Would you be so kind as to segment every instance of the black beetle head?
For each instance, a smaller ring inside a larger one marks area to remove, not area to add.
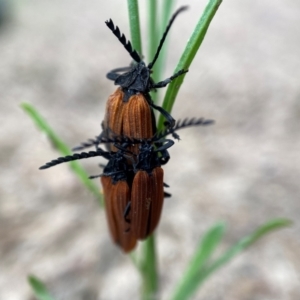
[[[153,87],[153,81],[150,77],[151,71],[154,65],[157,60],[170,28],[178,14],[187,9],[187,6],[183,6],[176,11],[171,18],[161,39],[156,52],[152,61],[149,63],[147,67],[136,50],[133,49],[131,42],[126,39],[125,35],[121,33],[119,27],[114,25],[111,19],[105,22],[108,27],[118,39],[130,55],[136,64],[130,68],[128,72],[121,74],[112,71],[106,76],[110,79],[115,81],[115,85],[121,86],[125,92],[125,101],[131,95],[139,92],[148,93]],[[116,69],[116,70],[121,71],[119,70],[125,71],[124,68]]]

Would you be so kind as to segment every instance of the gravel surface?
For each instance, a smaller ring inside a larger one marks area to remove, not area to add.
[[[270,218],[284,217],[295,221],[292,227],[272,234],[255,245],[210,278],[192,299],[201,300],[300,300],[300,226],[298,221],[300,213],[300,158],[300,84],[300,28],[300,2],[295,0],[232,1],[224,1],[210,27],[206,38],[186,78],[173,111],[173,116],[178,119],[188,116],[200,116],[215,119],[217,123],[212,127],[187,129],[181,132],[181,141],[170,150],[173,159],[165,169],[166,179],[173,197],[166,200],[157,236],[160,273],[161,299],[168,299],[201,237],[208,228],[219,221],[227,222],[228,229],[220,248],[220,252]],[[57,300],[139,299],[139,276],[128,257],[120,253],[110,240],[103,211],[99,209],[96,199],[79,183],[67,164],[42,172],[37,169],[40,165],[58,156],[45,137],[36,128],[18,105],[23,101],[28,101],[36,107],[68,145],[73,146],[99,133],[106,100],[116,88],[104,76],[112,68],[129,65],[129,56],[103,23],[111,17],[129,37],[126,0],[104,1],[44,0],[10,1],[9,21],[0,28],[0,73],[1,125],[0,246],[0,300],[34,300],[26,280],[27,274],[34,274],[46,282]],[[191,9],[179,17],[171,31],[170,51],[165,72],[166,77],[172,73],[185,44],[207,1],[177,1],[176,7],[188,3]],[[90,174],[98,173],[98,158],[81,162]],[[147,19],[147,9],[143,2],[141,20],[144,26]],[[144,47],[147,43],[147,35],[144,31]]]

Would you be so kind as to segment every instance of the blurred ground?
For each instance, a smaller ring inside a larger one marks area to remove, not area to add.
[[[267,220],[276,217],[285,217],[294,220],[294,227],[272,234],[240,256],[212,277],[193,298],[201,300],[273,300],[300,299],[300,226],[298,221],[300,213],[300,158],[300,83],[300,42],[299,38],[300,4],[297,0],[253,1],[227,0],[221,5],[200,51],[186,78],[173,112],[176,119],[188,116],[202,116],[217,120],[214,127],[190,129],[181,132],[182,141],[171,149],[172,161],[165,169],[166,179],[173,197],[166,201],[160,226],[157,231],[158,249],[161,277],[161,293],[163,300],[168,298],[200,238],[209,227],[219,220],[227,222],[229,230],[222,244],[223,250]],[[25,279],[28,274],[33,273],[45,281],[57,299],[76,300],[113,299],[138,299],[139,277],[129,260],[111,243],[103,213],[94,198],[78,181],[66,165],[42,172],[37,169],[41,164],[59,156],[19,107],[22,101],[31,102],[47,119],[68,145],[72,146],[99,133],[105,101],[115,88],[104,76],[110,69],[128,64],[130,60],[123,48],[105,26],[104,21],[109,18],[115,19],[125,33],[129,33],[126,2],[120,0],[106,1],[42,0],[20,1],[10,1],[12,10],[9,23],[0,31],[0,60],[1,138],[0,233],[0,300],[32,300],[32,294]],[[177,1],[176,7],[189,2],[191,9],[179,17],[171,31],[170,45],[171,52],[167,60],[166,76],[171,74],[206,1]],[[97,173],[97,158],[82,162],[90,174]],[[146,21],[147,11],[142,4],[142,21]]]

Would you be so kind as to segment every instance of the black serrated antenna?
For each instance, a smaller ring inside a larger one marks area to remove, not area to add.
[[[155,63],[158,57],[162,47],[164,43],[171,26],[175,19],[178,15],[180,13],[188,9],[188,6],[182,6],[174,13],[169,22],[165,31],[158,47],[155,55],[152,62],[150,64],[149,62],[148,68],[151,69]]]
[[[201,118],[195,119],[197,118],[186,118],[182,120],[178,120],[173,128],[168,128],[164,130],[163,130],[156,135],[156,140],[159,140],[165,137],[170,134],[172,134],[173,138],[178,139],[179,141],[180,138],[178,134],[175,132],[177,131],[184,128],[188,127],[197,126],[206,126],[214,124],[214,120],[212,120]]]
[[[123,34],[121,34],[119,27],[114,25],[113,21],[110,18],[110,20],[105,22],[106,24],[113,33],[118,39],[125,48],[130,55],[133,59],[135,61],[138,63],[141,62],[141,59],[138,53],[133,48],[130,41],[128,40],[127,42],[125,35]]]
[[[82,144],[72,149],[74,151],[82,150],[89,147],[98,145],[102,143],[115,143],[122,144],[127,143],[128,145],[146,143],[151,143],[156,142],[160,140],[170,134],[176,139],[180,139],[176,132],[176,131],[187,127],[200,126],[206,126],[214,124],[214,120],[207,119],[201,118],[186,118],[182,120],[178,120],[173,128],[168,128],[161,131],[155,134],[152,138],[148,139],[141,139],[133,138],[125,136],[114,136],[110,138],[98,136],[94,139],[90,139],[86,142],[80,143]]]
[[[88,139],[88,141],[84,142],[83,141],[80,145],[73,148],[72,147],[72,151],[79,151],[92,146],[96,146],[100,144],[98,137],[94,138],[96,139]]]
[[[49,168],[57,165],[63,163],[77,160],[82,159],[90,158],[91,157],[102,156],[106,158],[107,158],[107,152],[100,149],[99,149],[96,151],[84,152],[77,154],[67,156],[63,157],[60,157],[47,163],[39,168],[41,170]]]

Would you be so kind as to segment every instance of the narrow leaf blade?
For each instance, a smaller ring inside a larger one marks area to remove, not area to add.
[[[55,300],[50,294],[46,287],[44,283],[36,277],[31,275],[32,276],[28,276],[28,281],[30,285],[34,292],[34,293],[38,300]]]
[[[189,289],[185,295],[180,299],[187,299],[203,284],[206,279],[220,268],[233,259],[237,255],[263,237],[267,234],[272,232],[278,229],[284,228],[292,224],[291,220],[279,218],[281,219],[274,219],[267,222],[261,226],[251,234],[243,238],[230,248],[228,250],[212,263],[203,265],[202,268],[198,269],[198,272],[194,273],[194,277],[190,279]]]
[[[45,133],[48,137],[53,146],[64,156],[72,154],[69,148],[58,136],[51,127],[41,115],[31,104],[27,103],[21,103],[22,108],[30,117],[41,131]],[[103,208],[103,200],[102,196],[99,191],[99,188],[90,180],[88,175],[85,171],[80,164],[75,161],[70,162],[70,167],[79,178],[84,185],[97,197],[99,203]]]
[[[251,234],[243,238],[234,245],[227,251],[209,267],[206,273],[208,275],[228,262],[235,256],[247,248],[266,235],[276,230],[284,228],[292,225],[292,221],[287,219],[281,218],[277,218],[279,219],[274,219],[269,221],[262,225],[256,230]]]
[[[184,51],[174,72],[175,73],[180,70],[189,68],[195,56],[203,41],[209,26],[215,14],[223,0],[210,0],[207,5],[188,42]],[[163,107],[166,111],[171,112],[174,103],[177,95],[182,84],[186,74],[178,77],[169,84],[167,91],[165,95],[163,103]],[[162,114],[159,119],[158,126],[159,130],[163,128],[164,120]]]
[[[142,45],[140,29],[139,10],[138,1],[136,0],[127,0],[128,11],[131,34],[131,40],[134,50],[136,50],[140,56],[141,54],[142,56]]]
[[[206,233],[199,244],[191,261],[179,284],[177,284],[177,287],[174,293],[174,295],[171,299],[175,300],[186,299],[189,295],[193,289],[193,280],[196,274],[198,274],[198,270],[202,268],[206,264],[213,254],[216,248],[219,244],[224,234],[225,230],[225,223],[218,223],[210,228]]]

